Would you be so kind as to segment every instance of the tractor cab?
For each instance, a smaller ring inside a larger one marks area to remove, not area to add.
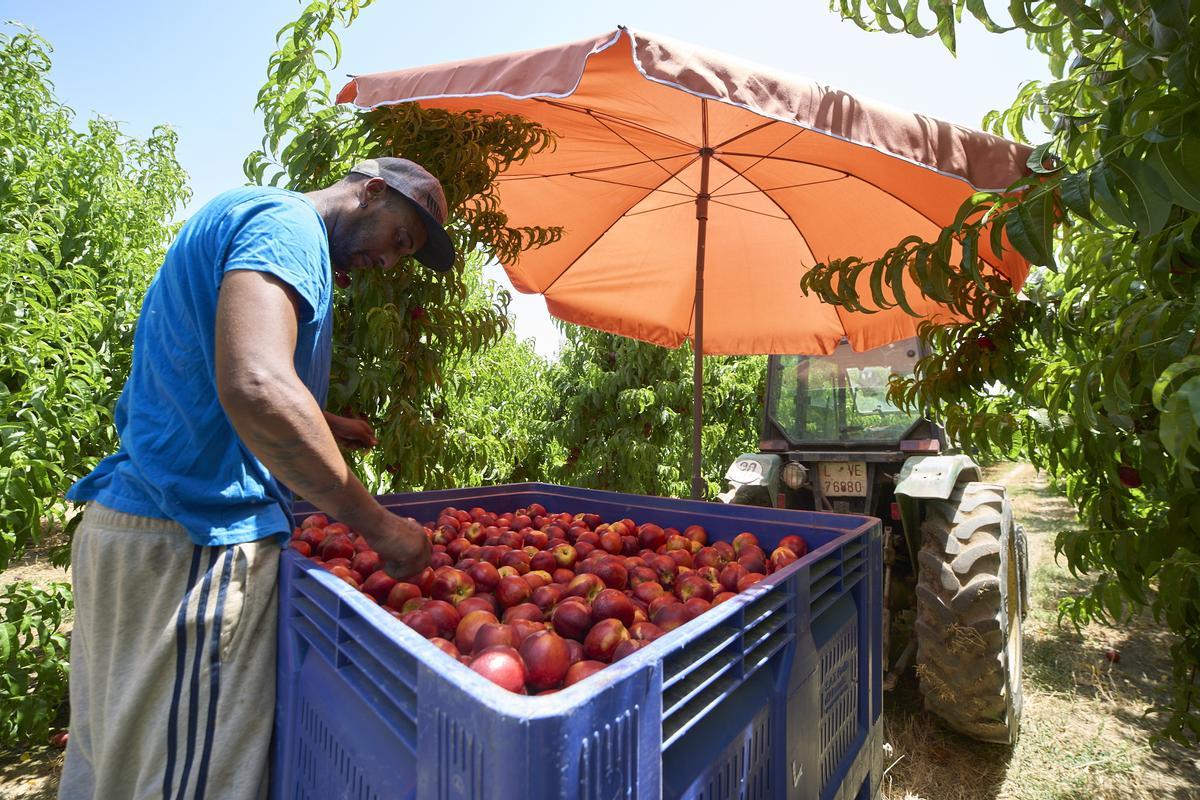
[[[788,508],[871,514],[887,519],[893,492],[902,464],[913,454],[936,454],[946,448],[942,428],[920,416],[903,411],[888,399],[890,378],[911,375],[922,353],[919,339],[913,338],[856,353],[844,339],[830,356],[772,355],[768,361],[766,403],[758,454],[743,456],[729,469],[730,490],[720,497],[727,502],[750,503]]]

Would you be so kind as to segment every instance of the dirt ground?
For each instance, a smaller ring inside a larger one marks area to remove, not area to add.
[[[1156,730],[1155,719],[1144,712],[1159,699],[1170,672],[1167,638],[1147,613],[1121,629],[1094,624],[1078,633],[1068,622],[1058,626],[1057,599],[1086,585],[1054,561],[1054,534],[1074,524],[1073,509],[1030,466],[1008,464],[989,469],[987,479],[1007,485],[1017,521],[1025,526],[1030,546],[1031,606],[1024,628],[1024,707],[1021,739],[1015,748],[981,744],[949,732],[923,711],[912,672],[885,701],[885,738],[892,748],[883,785],[884,800],[1188,800],[1200,797],[1200,752],[1172,746],[1151,748],[1147,737]],[[1104,656],[1109,647],[1120,651],[1120,661],[1112,664]]]
[[[1169,745],[1152,749],[1147,738],[1155,729],[1155,719],[1144,713],[1159,697],[1170,670],[1166,637],[1147,614],[1120,628],[1092,624],[1081,633],[1057,623],[1057,599],[1084,586],[1054,561],[1053,543],[1056,532],[1074,523],[1072,510],[1030,466],[1008,464],[989,469],[988,479],[1008,485],[1017,520],[1024,525],[1029,538],[1033,604],[1024,628],[1024,715],[1021,739],[1015,748],[980,744],[947,731],[923,711],[912,669],[885,701],[885,738],[891,748],[882,789],[886,800],[1200,800],[1200,753]],[[0,800],[49,800],[55,796],[63,752],[39,745],[24,752],[0,753]],[[66,571],[51,567],[43,551],[0,576],[0,586],[18,578],[40,582],[68,579]],[[1108,648],[1118,649],[1122,658],[1113,665],[1103,655]]]

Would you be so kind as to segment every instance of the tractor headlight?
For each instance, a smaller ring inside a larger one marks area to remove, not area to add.
[[[783,466],[781,477],[785,485],[790,489],[795,490],[801,487],[805,483],[807,476],[807,470],[803,465],[797,462],[788,462]]]

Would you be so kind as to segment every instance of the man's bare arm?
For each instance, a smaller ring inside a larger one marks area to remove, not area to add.
[[[219,399],[240,438],[280,481],[314,504],[362,533],[385,560],[396,562],[393,572],[411,574],[425,566],[429,544],[420,525],[387,512],[355,477],[344,460],[316,401],[295,372],[294,365],[299,301],[290,288],[272,274],[236,269],[225,276],[219,294],[216,324],[216,379]]]

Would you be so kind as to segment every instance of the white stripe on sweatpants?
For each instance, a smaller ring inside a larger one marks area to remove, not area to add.
[[[276,584],[279,548],[268,540],[225,547],[193,546],[183,529],[171,522],[123,514],[92,503],[74,537],[72,574],[76,599],[76,622],[72,635],[71,734],[58,797],[66,800],[112,798],[183,800],[210,798],[248,800],[265,796],[274,699]]]

